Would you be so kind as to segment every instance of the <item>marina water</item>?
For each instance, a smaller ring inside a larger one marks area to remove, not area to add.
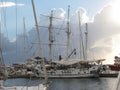
[[[116,90],[117,80],[119,78],[81,78],[77,79],[49,79],[50,84],[49,89],[50,90]],[[16,86],[14,85],[21,86],[27,85],[29,86],[34,85],[38,85],[38,84],[43,82],[43,79],[33,78],[31,79],[19,78],[17,79],[7,79],[4,84],[6,85],[4,86]]]

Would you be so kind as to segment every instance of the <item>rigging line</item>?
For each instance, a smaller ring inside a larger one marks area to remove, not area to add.
[[[6,72],[5,74],[6,70],[5,65],[2,52],[2,49],[0,48],[1,57],[0,58],[0,67],[3,69],[0,69],[0,72],[1,70],[4,75],[4,78],[3,79],[7,78],[6,77]]]
[[[7,31],[6,18],[6,8],[2,8],[1,11],[1,12],[0,16],[1,14],[0,18],[0,43],[1,53],[2,55],[2,32],[1,34],[2,30],[2,23],[1,22],[3,22],[3,26],[5,30],[3,31]],[[3,59],[3,54],[2,56],[2,61]],[[8,34],[7,32],[7,36],[8,38]],[[6,46],[5,44],[4,48]],[[2,21],[2,20],[3,20],[4,21]],[[3,62],[4,64],[4,61]]]
[[[58,32],[59,34],[61,30],[64,30],[62,28],[65,22],[65,20],[63,20],[63,22],[58,30],[59,30]],[[66,29],[66,28],[65,27],[65,29]]]
[[[24,49],[29,48],[25,46],[28,46],[30,42],[28,38],[27,34],[26,30],[27,32],[26,27],[25,17],[23,17],[23,22],[24,26],[23,24],[24,30],[23,28],[24,32],[23,34],[24,38],[24,43],[25,45]]]
[[[24,48],[23,49],[25,50],[25,42],[26,38],[25,40],[26,34],[26,28],[25,21],[25,17],[23,17],[23,38]],[[24,52],[25,52],[26,51],[24,51]]]
[[[25,60],[27,56],[26,53],[26,45],[27,47],[26,42],[26,28],[25,17],[23,17],[23,41],[24,45],[23,50],[24,48],[23,52],[24,50],[24,58]]]
[[[1,51],[2,45],[2,37],[1,28],[2,30],[1,21],[2,21],[1,18],[2,18],[1,16],[0,19],[0,67],[2,63],[2,49]],[[2,17],[2,14],[1,12],[0,14]]]
[[[65,32],[66,28],[60,29],[62,28],[54,27],[53,28],[53,29],[64,30]],[[40,26],[38,27],[48,28],[50,27],[44,26]]]
[[[3,24],[4,30],[4,34],[5,32],[7,39],[8,37],[8,32],[7,28],[6,15],[6,9],[8,8],[4,7],[3,10],[3,18],[4,26]],[[7,49],[7,45],[4,45],[5,49]],[[10,42],[5,42],[8,43]]]
[[[26,53],[29,53],[32,49],[34,47],[32,43],[30,47],[26,49]]]
[[[3,72],[5,76],[5,67],[4,67],[5,65],[3,56],[2,49],[2,42],[1,44],[2,39],[1,28],[1,20],[0,23],[0,68],[1,66],[0,71],[2,71],[2,74]],[[3,66],[4,68],[2,70],[1,69]],[[5,80],[5,77],[4,78]]]
[[[6,20],[6,6],[3,10],[4,16],[3,14],[4,18],[4,27],[8,38],[8,33]]]
[[[2,39],[1,28],[1,20],[0,22],[0,48],[2,48]]]
[[[63,25],[62,23],[61,28],[53,27],[53,28],[61,30],[62,26],[64,25],[65,19],[66,18],[62,19],[63,21]],[[55,19],[53,18],[58,19],[62,20],[60,19],[62,18],[53,17],[51,18]],[[40,14],[42,16],[49,17],[51,16],[48,16]],[[48,27],[42,26],[39,27],[43,27],[47,28]],[[65,27],[64,29],[66,29]]]
[[[1,65],[5,66],[4,59],[3,60],[2,48],[0,46],[0,57],[1,55],[0,60],[0,65]]]
[[[5,66],[5,65],[2,52],[2,48],[0,46],[0,52],[1,56],[0,61],[1,65]]]
[[[17,60],[17,54],[18,56],[17,52],[18,54],[17,45],[18,47],[17,40],[17,5],[15,7],[15,16],[16,22],[15,20],[16,26],[15,24],[16,30],[16,34],[15,32],[16,36],[16,54],[15,55]],[[16,5],[17,3],[17,1],[18,0],[15,0]],[[15,81],[14,82],[15,84]]]
[[[2,42],[2,36],[1,33],[0,33],[0,43],[1,43],[1,45],[0,45],[0,55],[1,57],[0,57],[0,62],[1,64],[6,65],[4,64],[4,60],[3,60],[3,54],[2,54],[2,43],[1,42]],[[0,32],[1,32],[1,29],[0,29]],[[1,27],[0,27],[1,28]]]
[[[91,59],[92,57],[95,61],[95,54],[96,53],[92,52],[92,56]]]
[[[46,15],[41,14],[39,15],[46,17],[51,17]],[[61,20],[61,18],[55,17],[53,17],[53,18]]]
[[[1,10],[0,15],[0,32],[2,36],[2,22],[1,24],[2,20],[2,8],[0,8],[0,12]],[[1,38],[1,40],[2,40],[2,39]],[[1,43],[0,42],[0,44],[1,44]]]
[[[17,58],[17,53],[18,51],[17,46],[18,46],[17,43],[18,45],[17,38],[17,32],[18,34],[17,30],[18,32],[17,27],[17,5],[15,6],[15,10],[16,22],[16,60]],[[15,0],[16,5],[17,4],[17,0]]]
[[[45,24],[47,23],[43,21],[48,21],[48,18],[42,18],[40,15],[40,19],[39,22],[44,22],[43,24],[44,26]]]
[[[1,30],[1,43],[2,41],[3,43],[2,36],[2,30],[4,27],[4,19],[3,15],[4,17],[3,13],[4,15],[3,10],[5,8],[2,8],[1,11],[1,18],[0,16],[1,24],[0,28]],[[3,35],[5,32],[5,30],[3,30]],[[2,43],[1,44],[1,49],[2,47]]]

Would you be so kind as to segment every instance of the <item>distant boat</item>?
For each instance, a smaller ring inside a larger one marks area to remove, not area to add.
[[[120,71],[120,57],[116,56],[114,57],[115,61],[114,59],[114,64],[110,64],[108,65],[111,70],[116,71]]]

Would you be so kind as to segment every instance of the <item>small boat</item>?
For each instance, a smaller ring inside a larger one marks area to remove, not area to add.
[[[116,56],[114,57],[115,61],[114,59],[114,64],[110,64],[108,65],[111,70],[118,71],[120,70],[120,57]]]

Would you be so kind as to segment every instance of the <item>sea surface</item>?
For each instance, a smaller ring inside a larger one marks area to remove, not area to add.
[[[50,90],[116,90],[118,79],[119,78],[81,78],[77,79],[49,79],[50,84],[49,89]],[[19,78],[17,79],[7,79],[4,83],[5,86],[23,86],[27,85],[28,86],[32,86],[37,85],[44,82],[44,81],[45,80],[36,78],[28,79],[23,78]]]

